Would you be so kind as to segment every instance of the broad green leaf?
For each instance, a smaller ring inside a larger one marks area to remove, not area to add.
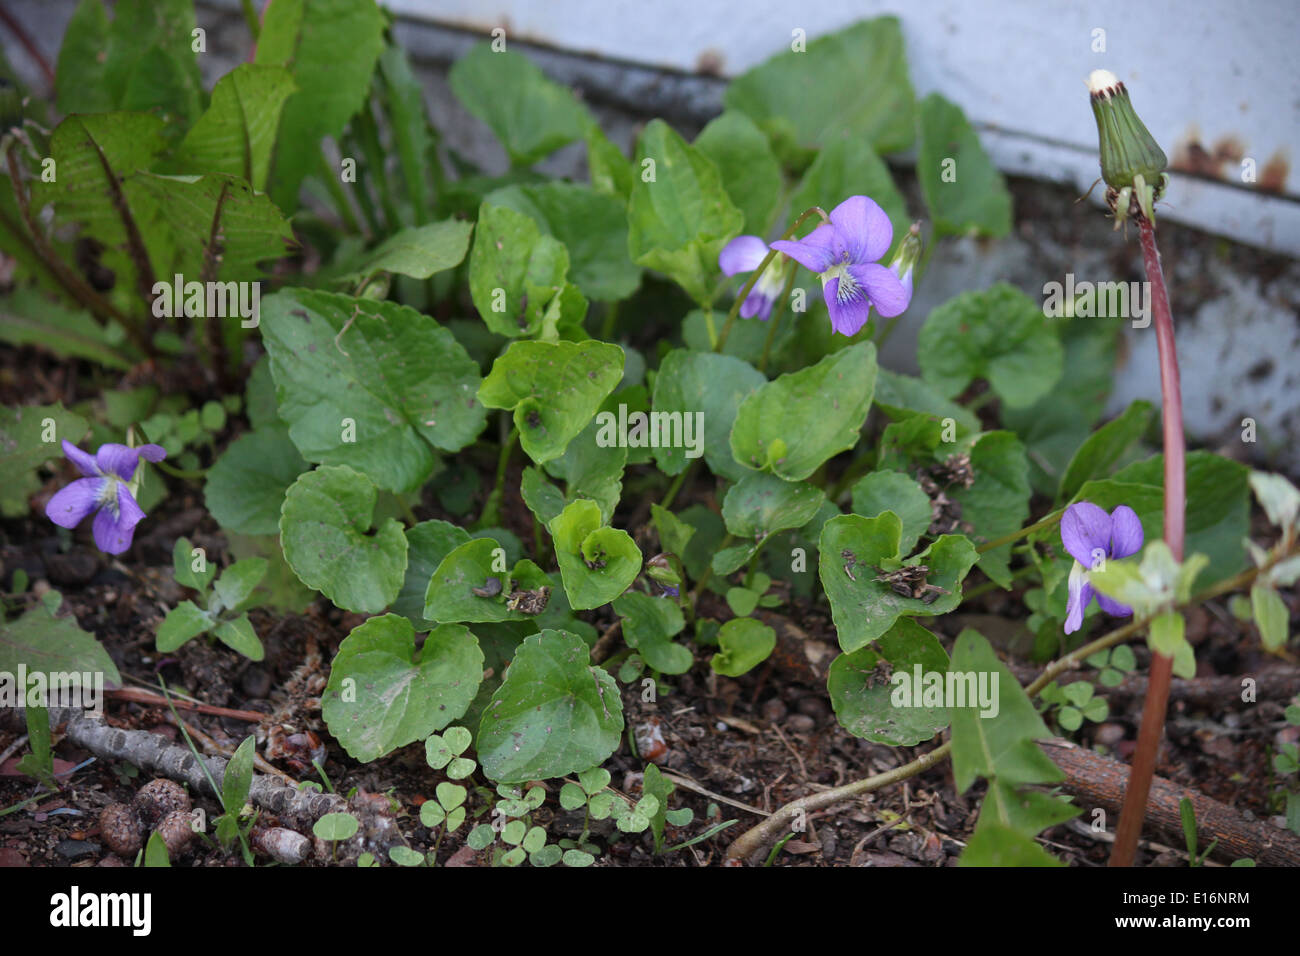
[[[759,595],[756,591],[743,587],[733,587],[728,589],[725,597],[729,607],[737,618],[748,617],[757,607]]]
[[[548,481],[542,469],[536,466],[526,466],[522,473],[520,484],[521,496],[538,521],[548,525],[565,507],[566,501],[564,494],[554,485]]]
[[[572,502],[549,524],[564,585],[571,606],[576,610],[596,608],[614,600],[632,584],[641,568],[642,556],[631,536],[621,529],[602,527],[599,507],[587,498]]]
[[[729,437],[741,402],[767,381],[764,375],[748,363],[733,356],[676,348],[663,359],[654,383],[653,412],[660,415],[680,415],[683,431],[689,416],[693,416],[692,424],[703,422],[703,436],[696,439],[702,444],[704,459],[714,474],[736,481],[750,473],[732,457]],[[662,445],[655,449],[655,458],[661,470],[670,475],[677,475],[688,465],[687,448]],[[660,420],[676,425],[675,419],[665,418]]]
[[[1066,864],[1054,858],[1036,841],[1012,828],[998,824],[986,824],[979,827],[968,842],[958,861],[958,866],[967,867],[1060,867]]]
[[[16,619],[8,621],[0,620],[0,671],[8,675],[17,675],[21,664],[29,674],[38,672],[47,675],[66,673],[71,684],[80,685],[82,673],[102,674],[105,686],[113,689],[122,685],[121,677],[112,659],[92,634],[80,629],[75,617],[56,617],[48,604],[41,602]]]
[[[175,316],[181,313],[173,277],[178,274],[188,281],[212,278],[226,282],[210,296],[224,321],[258,323],[258,303],[238,299],[230,282],[257,280],[263,275],[259,263],[284,257],[294,242],[291,227],[266,194],[256,193],[244,180],[224,174],[193,176],[160,176],[140,171],[122,185],[136,215],[155,274],[171,289],[161,291]],[[207,296],[201,302],[182,287],[183,303],[189,315],[207,316]]]
[[[280,416],[288,423],[291,437],[307,461],[355,467],[385,489],[402,492],[418,489],[435,470],[435,450],[456,451],[473,441],[485,424],[486,413],[474,396],[480,382],[478,367],[450,333],[431,318],[404,306],[299,288],[276,293],[262,302],[262,329],[276,383]]]
[[[202,174],[220,172],[244,178],[258,191],[265,191],[276,133],[285,101],[296,89],[292,75],[284,67],[243,63],[219,80],[213,90],[210,104],[181,142],[171,163],[174,172]]]
[[[236,816],[240,814],[248,799],[252,781],[256,751],[256,738],[250,735],[243,740],[229,760],[222,775],[222,802],[225,812]]]
[[[783,187],[781,168],[764,134],[746,114],[735,110],[728,110],[708,123],[695,140],[694,147],[714,162],[723,185],[732,202],[744,215],[743,229],[746,233],[763,237],[768,234]],[[793,207],[797,212],[803,208],[796,202]]]
[[[527,57],[509,50],[494,52],[487,42],[479,44],[453,65],[448,77],[452,91],[469,112],[487,125],[501,142],[514,166],[529,166],[582,135],[587,123],[587,112],[568,89],[550,80]]]
[[[532,616],[506,606],[510,595],[517,590],[534,590],[549,586],[549,579],[531,560],[519,560],[511,571],[505,571],[505,552],[494,538],[485,537],[470,540],[458,545],[443,558],[428,581],[424,601],[423,617],[428,621],[493,622],[512,620],[526,620]],[[476,594],[474,589],[498,591],[486,597]],[[500,586],[499,590],[492,584],[493,578]]]
[[[743,617],[730,620],[723,624],[717,635],[720,650],[710,660],[711,670],[729,677],[740,677],[768,658],[776,646],[776,632],[769,626],[753,618]]]
[[[607,420],[602,412],[568,445],[563,455],[548,462],[545,467],[555,477],[562,478],[566,483],[566,498],[569,501],[584,497],[593,500],[600,506],[603,523],[610,521],[621,496],[623,471],[628,459],[628,449],[622,443],[610,443],[607,439],[614,438],[607,424],[602,428],[602,419]]]
[[[286,490],[308,466],[290,439],[288,429],[279,423],[246,433],[232,443],[208,471],[204,490],[206,505],[213,517],[225,531],[253,535],[278,534],[280,513]]]
[[[1028,463],[1023,445],[1012,432],[996,431],[978,435],[968,450],[974,482],[970,488],[952,486],[947,493],[961,508],[962,521],[973,527],[972,539],[980,543],[994,540],[1021,528],[1029,514],[1030,489],[1028,479]],[[979,566],[990,578],[1006,589],[1012,581],[1008,565],[1012,547],[1008,544],[980,554]]]
[[[919,413],[941,420],[952,417],[958,436],[980,430],[980,422],[976,415],[964,407],[946,398],[933,386],[921,379],[891,371],[885,368],[878,368],[874,404],[896,422]]]
[[[502,684],[486,708],[477,735],[477,751],[485,773],[491,779],[506,783],[557,777],[601,764],[618,747],[624,725],[621,699],[616,681],[601,668],[591,667],[587,645],[573,633],[548,629],[526,638],[520,646]]]
[[[1249,477],[1250,486],[1272,524],[1282,529],[1294,528],[1300,515],[1300,493],[1292,483],[1282,475],[1253,471]]]
[[[142,113],[117,112],[70,115],[52,133],[48,150],[57,170],[57,180],[32,184],[31,203],[33,210],[53,202],[57,221],[81,223],[84,232],[105,246],[100,262],[116,274],[116,287],[131,290],[144,299],[148,261],[142,262],[132,253],[128,235],[144,240],[137,220],[153,220],[158,212],[151,197],[131,195],[125,184],[139,170],[149,168],[166,146],[161,118]]]
[[[589,340],[582,342],[514,342],[494,363],[478,392],[479,401],[487,407],[513,410],[523,449],[537,464],[561,456],[569,443],[583,430],[622,376],[624,358],[622,349],[612,344]]]
[[[354,815],[343,812],[332,812],[324,815],[317,820],[313,826],[314,835],[325,841],[340,841],[350,839],[359,830],[359,823]]]
[[[99,325],[89,313],[48,297],[33,287],[17,287],[0,299],[0,339],[14,346],[33,345],[43,348],[61,358],[85,358],[111,369],[124,371],[132,366],[131,353],[114,341],[112,330]],[[0,236],[4,236],[4,227],[0,224]]]
[[[102,0],[80,0],[66,26],[57,61],[55,89],[59,111],[64,114],[106,112],[117,107],[116,98],[105,82],[106,47],[110,34],[110,22]]]
[[[285,560],[277,529],[277,534],[249,536],[228,533],[227,538],[231,555],[237,559],[247,557],[261,557],[268,561],[268,570],[266,576],[256,590],[256,600],[259,607],[281,610],[294,614],[302,613],[316,598],[316,594],[302,583]]]
[[[661,549],[665,552],[681,557],[685,552],[691,538],[695,532],[695,528],[683,521],[676,515],[656,503],[651,504],[651,514],[658,533]]]
[[[913,140],[914,95],[908,77],[903,38],[898,18],[888,16],[859,22],[837,32],[811,40],[805,49],[782,52],[734,79],[723,96],[727,107],[745,112],[763,128],[792,147],[808,149],[824,146],[832,136],[841,132],[864,139],[881,154],[909,148]]]
[[[408,544],[408,562],[401,591],[391,607],[392,611],[407,618],[418,631],[427,631],[434,623],[424,617],[425,597],[433,574],[441,563],[454,549],[472,540],[469,533],[459,526],[440,520],[422,521],[405,531]]]
[[[933,634],[911,619],[899,618],[890,629],[869,645],[839,656],[831,663],[827,680],[827,689],[838,720],[853,735],[875,742],[898,746],[912,746],[932,738],[949,725],[949,711],[942,694],[943,680],[948,668],[948,656]]]
[[[454,268],[464,260],[474,227],[472,223],[449,219],[439,222],[404,228],[393,234],[374,250],[357,269],[338,278],[347,279],[370,276],[381,271],[409,276],[418,279],[427,279],[436,274]]]
[[[622,634],[628,646],[638,651],[651,668],[665,674],[681,674],[689,670],[693,663],[693,656],[688,648],[673,642],[672,638],[683,630],[685,623],[681,608],[671,599],[654,597],[639,591],[628,591],[613,602],[614,611],[622,618]]]
[[[1118,331],[1114,324],[1076,317],[1060,327],[1065,360],[1062,368],[1069,369],[1071,388],[1054,390],[1026,408],[1002,408],[1002,424],[1020,437],[1029,454],[1031,483],[1035,491],[1046,496],[1055,496],[1070,460],[1103,414],[1113,385]]]
[[[35,472],[46,461],[63,456],[61,441],[66,440],[76,445],[89,427],[85,419],[67,410],[59,403],[51,406],[24,406],[0,409],[0,513],[7,517],[17,517],[29,512],[28,496],[39,490],[41,483]]]
[[[191,42],[195,21],[192,0],[120,0],[110,26],[101,0],[82,0],[68,25],[58,59],[56,88],[60,113],[100,113],[117,108],[154,109],[171,120],[177,132],[195,117],[201,95],[200,75]]]
[[[628,256],[628,226],[625,203],[618,197],[580,185],[557,181],[534,185],[512,185],[493,191],[484,199],[488,207],[505,207],[527,216],[536,224],[542,235],[555,237],[567,249],[570,278],[589,299],[600,301],[616,301],[631,295],[640,283],[640,272]],[[501,250],[499,256],[514,255],[513,250]]]
[[[961,604],[961,582],[977,560],[975,549],[963,535],[941,535],[926,549],[903,564],[927,566],[926,583],[942,589],[916,598],[901,596],[887,582],[874,580],[884,572],[900,567],[901,520],[889,511],[870,519],[854,514],[831,518],[823,525],[819,543],[819,577],[829,599],[841,649],[852,653],[886,633],[900,616],[931,616],[947,613]]]
[[[718,553],[714,561],[715,573],[728,574],[747,561],[769,535],[785,530],[802,527],[813,517],[826,499],[823,490],[803,482],[790,482],[771,474],[750,472],[728,490],[723,503],[722,514],[728,532],[740,539],[741,545]]]
[[[144,852],[143,865],[149,868],[170,868],[170,863],[166,846],[160,833],[156,831],[149,836]]]
[[[1088,437],[1075,453],[1060,481],[1057,500],[1070,500],[1088,480],[1103,478],[1125,453],[1147,430],[1155,414],[1154,407],[1147,401],[1139,400],[1130,404],[1123,413]]]
[[[919,106],[917,164],[918,178],[938,236],[973,233],[982,236],[1003,237],[1010,231],[1012,215],[1011,196],[1001,174],[983,149],[978,136],[960,108],[935,92],[926,97]]]
[[[612,143],[596,121],[589,120],[585,127],[584,137],[587,150],[587,162],[591,187],[597,191],[619,197],[626,201],[631,192],[636,175],[630,161],[618,146]]]
[[[922,534],[926,532],[932,520],[932,512],[930,499],[915,480],[897,471],[882,470],[870,473],[857,482],[852,488],[852,511],[864,517],[873,518],[885,511],[892,511],[901,521],[900,555],[910,554]]]
[[[194,637],[211,630],[215,622],[210,616],[191,601],[186,600],[181,602],[169,612],[159,625],[156,638],[156,647],[159,653],[169,653],[176,650]]]
[[[1012,674],[1000,660],[986,639],[967,627],[956,639],[948,672],[956,676],[953,689],[963,689],[965,701],[950,700],[953,772],[958,791],[967,791],[978,775],[990,781],[977,829],[990,824],[1007,827],[1027,837],[1077,814],[1079,809],[1041,792],[1023,791],[1023,787],[1050,783],[1063,779],[1063,774],[1035,742],[1051,736],[1034,706]]]
[[[223,608],[229,610],[241,610],[265,575],[268,569],[268,562],[262,558],[252,557],[237,561],[225,569],[217,579],[214,585],[214,591]]]
[[[206,591],[217,571],[216,565],[208,560],[202,549],[195,549],[189,539],[183,537],[177,539],[173,547],[173,571],[176,581],[183,586],[195,589],[201,593]]]
[[[888,215],[893,227],[892,250],[906,234],[910,224],[906,204],[883,160],[876,153],[867,139],[847,129],[827,133],[825,143],[801,181],[791,200],[791,212],[794,217],[815,205],[829,212],[852,195],[865,195],[877,202]],[[800,230],[806,235],[820,220],[813,219]],[[883,259],[889,261],[889,252]]]
[[[382,521],[373,535],[369,534],[378,490],[364,475],[342,466],[324,466],[299,477],[286,493],[280,524],[281,539],[285,557],[302,582],[321,592],[339,607],[363,613],[379,613],[396,599],[402,585],[407,559],[407,542],[399,522],[390,517]]]
[[[962,293],[934,309],[926,319],[918,339],[918,356],[924,378],[946,396],[955,396],[977,378],[985,378],[1006,406],[1014,408],[1030,405],[1046,394],[1060,379],[1063,368],[1063,351],[1055,329],[1045,322],[1040,306],[1021,291],[1001,281],[986,290]]]
[[[1289,623],[1290,613],[1285,603],[1275,589],[1267,585],[1256,583],[1251,590],[1250,597],[1253,616],[1259,631],[1263,645],[1269,651],[1281,651],[1289,638]]]
[[[337,137],[366,100],[376,63],[384,46],[385,17],[373,0],[278,0],[266,7],[254,59],[255,64],[287,66],[297,87],[283,107],[273,167],[273,197],[280,208],[288,212],[296,208],[298,189],[303,176],[318,169],[320,161],[319,143],[324,136]]]
[[[415,633],[410,621],[393,613],[361,623],[344,639],[332,664],[329,681],[322,697],[322,714],[330,731],[353,758],[366,763],[444,728],[463,715],[472,700],[482,677],[484,657],[473,634],[462,625],[444,624],[430,632],[418,654],[415,647]]]
[[[753,392],[740,405],[730,437],[731,450],[737,462],[754,470],[769,471],[791,482],[806,479],[829,458],[856,445],[871,405],[876,375],[876,355],[873,343],[863,342],[830,354],[813,366],[782,375]]]
[[[430,200],[425,178],[426,158],[435,145],[435,138],[428,121],[422,84],[413,73],[406,51],[395,45],[389,45],[379,59],[379,69],[387,95],[385,99],[393,144],[398,157],[406,192],[416,224],[423,225],[428,219]]]
[[[219,623],[213,629],[214,636],[232,649],[255,662],[263,660],[265,655],[264,649],[246,613],[237,618]]]
[[[636,162],[641,174],[634,182],[628,206],[629,252],[634,263],[662,272],[678,283],[697,304],[708,305],[718,268],[718,255],[725,244],[742,230],[744,217],[728,197],[716,165],[698,149],[689,145],[661,119],[648,123],[638,140]]]

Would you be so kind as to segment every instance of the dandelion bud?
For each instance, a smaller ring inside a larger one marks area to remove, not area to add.
[[[1148,219],[1154,219],[1154,204],[1167,183],[1167,157],[1135,112],[1125,85],[1109,70],[1095,70],[1088,77],[1091,104],[1097,122],[1102,176],[1108,187],[1107,202],[1116,217],[1116,228],[1127,217],[1140,211]]]

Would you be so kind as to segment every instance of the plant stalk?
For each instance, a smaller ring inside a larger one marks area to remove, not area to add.
[[[778,251],[770,248],[767,254],[738,293],[728,314],[727,318],[714,346],[713,352],[722,352],[733,325],[738,315],[741,306],[760,277],[778,253]],[[802,224],[812,216],[818,216],[825,222],[829,222],[829,216],[819,207],[814,206],[801,214],[783,234],[782,239],[790,239]]]
[[[1180,380],[1176,354],[1173,320],[1152,221],[1143,215],[1138,222],[1145,270],[1150,287],[1161,374],[1164,457],[1164,537],[1175,559],[1182,562],[1184,555],[1185,485],[1185,451]],[[1166,714],[1173,662],[1171,657],[1154,653],[1151,664],[1148,687],[1136,748],[1109,865],[1123,868],[1132,865],[1141,831]]]

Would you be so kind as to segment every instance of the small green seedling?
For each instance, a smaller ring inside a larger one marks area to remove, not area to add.
[[[334,843],[333,852],[333,858],[337,861],[337,846],[339,842],[347,840],[356,834],[359,828],[359,823],[353,815],[343,812],[335,812],[326,814],[319,818],[313,826],[313,833],[321,839]]]
[[[209,562],[201,549],[192,547],[189,539],[179,538],[173,552],[174,571],[177,582],[197,591],[206,604],[206,611],[187,599],[171,610],[158,628],[156,646],[161,654],[177,650],[192,638],[211,631],[213,637],[254,662],[264,659],[264,649],[245,611],[252,605],[252,594],[267,573],[268,562],[260,557],[245,558],[230,565],[213,584],[216,568]]]
[[[1078,730],[1086,719],[1098,724],[1108,718],[1109,712],[1107,701],[1096,695],[1093,687],[1088,681],[1076,681],[1062,687],[1054,682],[1045,687],[1040,695],[1044,714],[1056,708],[1056,722],[1063,731],[1070,732]]]

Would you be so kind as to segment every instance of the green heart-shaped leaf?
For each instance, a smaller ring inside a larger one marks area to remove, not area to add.
[[[484,657],[473,634],[462,625],[444,624],[431,631],[417,656],[411,622],[392,613],[361,623],[344,639],[332,664],[329,681],[322,697],[322,713],[330,731],[352,757],[366,763],[444,727],[464,714],[474,697],[482,677]]]
[[[580,610],[599,607],[614,600],[632,584],[641,568],[642,556],[633,539],[623,530],[600,526],[600,510],[594,501],[580,499],[571,503],[548,526],[553,538],[564,587],[572,608]]]
[[[949,711],[942,699],[926,702],[923,692],[918,694],[914,679],[918,665],[923,679],[925,674],[937,674],[941,680],[948,669],[948,657],[934,635],[911,619],[899,618],[889,630],[870,645],[837,657],[831,664],[827,680],[828,692],[838,720],[851,734],[871,741],[897,746],[913,746],[933,737],[949,724]]]
[[[622,349],[615,345],[589,340],[582,342],[515,342],[498,358],[479,389],[479,399],[486,407],[513,410],[515,426],[519,429],[521,445],[535,462],[541,463],[560,456],[570,442],[587,426],[605,398],[618,383],[623,373],[624,357]]]
[[[927,566],[926,583],[940,589],[916,598],[901,595],[886,581],[874,580],[884,573],[900,569],[901,522],[895,514],[888,511],[872,519],[850,514],[832,518],[824,524],[819,542],[819,576],[828,597],[841,648],[852,653],[887,632],[900,616],[933,616],[954,610],[961,601],[960,585],[978,557],[974,547],[964,536],[943,535],[906,564]],[[934,597],[929,603],[923,598]]]
[[[502,683],[485,709],[477,738],[478,754],[488,778],[508,783],[555,777],[600,764],[618,747],[624,725],[621,699],[616,681],[603,669],[591,667],[587,645],[573,633],[548,629],[524,639]]]
[[[769,471],[789,481],[803,481],[832,456],[855,446],[871,405],[876,373],[876,355],[873,343],[862,342],[827,355],[815,365],[783,375],[756,390],[740,404],[730,438],[731,451],[737,462],[753,470]]]
[[[366,476],[343,466],[324,466],[301,476],[287,491],[280,522],[281,540],[286,560],[303,583],[322,592],[339,607],[365,613],[377,613],[392,603],[400,591],[407,561],[407,542],[400,525],[393,517],[384,520],[373,535],[368,534],[378,491]]]

